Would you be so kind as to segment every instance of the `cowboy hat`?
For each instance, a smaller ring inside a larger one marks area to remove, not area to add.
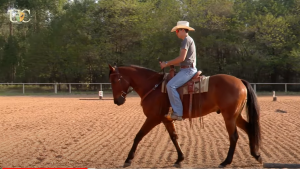
[[[190,31],[195,31],[195,29],[191,27],[189,27],[189,22],[185,21],[178,21],[177,24],[177,26],[173,27],[171,31],[172,32],[176,31],[178,29],[188,29]]]

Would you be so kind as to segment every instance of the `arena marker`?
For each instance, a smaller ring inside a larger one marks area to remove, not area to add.
[[[275,91],[273,91],[273,101],[277,101],[277,97],[275,95]]]
[[[103,98],[103,91],[99,91],[99,99],[102,100]]]

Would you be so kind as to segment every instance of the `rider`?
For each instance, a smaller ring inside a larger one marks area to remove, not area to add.
[[[171,32],[177,31],[176,32],[177,37],[183,40],[181,43],[180,52],[180,56],[172,60],[164,62],[160,62],[160,65],[162,69],[166,67],[171,65],[180,66],[180,71],[168,82],[167,86],[167,90],[170,102],[174,112],[173,113],[171,117],[173,120],[177,120],[181,121],[182,119],[183,113],[183,109],[182,102],[181,102],[179,94],[176,89],[180,87],[185,83],[191,79],[197,72],[196,63],[196,50],[194,41],[188,34],[189,31],[194,31],[194,29],[190,27],[189,26],[189,22],[185,21],[178,21],[176,26],[172,28]]]

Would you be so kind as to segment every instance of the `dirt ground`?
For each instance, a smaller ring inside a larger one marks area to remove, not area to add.
[[[0,97],[0,167],[30,167],[59,168],[65,167],[114,168],[122,167],[132,145],[134,137],[144,122],[145,117],[139,104],[141,98],[135,97],[129,97],[123,106],[114,105],[112,100],[106,97],[107,100],[100,100],[96,97],[87,96],[59,97],[52,96],[46,97],[38,96],[20,96],[18,97]],[[261,108],[262,145],[261,152],[264,163],[283,164],[298,164],[300,160],[300,97],[280,96],[276,102],[272,102],[272,97],[258,97]],[[229,141],[222,114],[212,113],[204,117],[204,128],[200,128],[200,122],[195,123],[194,129],[190,129],[188,120],[175,123],[179,136],[179,141],[185,157],[181,167],[188,168],[194,167],[201,168],[215,168],[225,159],[229,146]],[[149,133],[140,143],[131,167],[136,168],[172,168],[177,158],[177,153],[164,127],[161,123]],[[239,139],[231,167],[244,168],[262,167],[250,154],[248,140],[245,133],[238,129]]]

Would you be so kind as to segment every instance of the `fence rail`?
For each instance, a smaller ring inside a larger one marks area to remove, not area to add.
[[[100,91],[104,90],[103,89],[103,85],[109,85],[112,83],[0,83],[0,85],[22,85],[23,89],[23,94],[25,94],[25,85],[53,85],[54,87],[54,93],[57,94],[57,86],[60,85],[68,85],[69,91],[69,93],[72,93],[72,85],[100,85]]]
[[[286,94],[288,90],[287,89],[287,85],[300,85],[300,83],[249,83],[253,85],[254,85],[254,91],[257,92],[256,88],[257,90],[257,85],[284,85],[285,87],[285,92]]]
[[[58,85],[64,85],[68,86],[69,91],[67,92],[72,93],[72,85],[99,85],[100,87],[100,89],[98,90],[102,91],[103,89],[103,85],[111,85],[111,83],[0,83],[0,87],[2,85],[22,85],[23,89],[23,94],[25,94],[25,86],[28,85],[53,85],[54,89],[54,93],[57,94],[57,89]],[[257,92],[257,85],[284,85],[284,92],[287,93],[288,91],[288,85],[299,85],[299,91],[298,89],[296,90],[300,92],[300,83],[250,83],[253,87],[254,91]]]

